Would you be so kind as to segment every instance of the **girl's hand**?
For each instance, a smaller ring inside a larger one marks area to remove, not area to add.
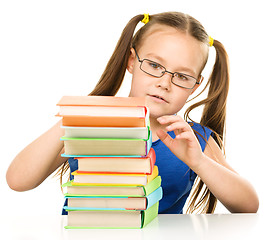
[[[167,115],[159,118],[157,120],[160,124],[164,125],[168,125],[166,128],[167,131],[174,131],[176,137],[173,139],[168,133],[161,129],[156,132],[158,136],[161,140],[173,153],[193,170],[197,168],[201,162],[204,155],[198,140],[189,124],[183,120],[180,116]]]

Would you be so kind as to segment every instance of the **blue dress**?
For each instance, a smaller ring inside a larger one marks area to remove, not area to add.
[[[156,164],[159,170],[159,174],[163,180],[161,184],[163,191],[163,197],[159,203],[159,214],[182,214],[184,205],[189,195],[195,180],[196,175],[188,166],[175,156],[163,142],[159,139],[152,143],[152,147],[155,151],[156,155]],[[193,123],[192,128],[195,132],[200,144],[203,152],[207,144],[206,143],[213,131],[196,123]],[[71,172],[78,170],[78,161],[73,158],[69,158],[68,160],[70,167]],[[168,132],[173,139],[175,136],[174,132]],[[65,216],[67,213],[64,209],[62,213]],[[70,179],[73,179],[73,175],[70,174]]]

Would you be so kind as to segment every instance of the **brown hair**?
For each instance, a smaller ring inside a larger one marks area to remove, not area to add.
[[[189,15],[178,12],[166,12],[161,14],[150,15],[150,21],[142,27],[134,34],[135,29],[137,25],[144,17],[144,15],[138,15],[132,18],[125,27],[113,53],[100,79],[94,89],[89,95],[95,95],[114,96],[118,91],[123,81],[127,66],[131,48],[139,48],[144,38],[143,37],[154,24],[158,24],[172,27],[180,31],[188,33],[200,42],[209,46],[209,37],[204,28],[198,21]],[[186,121],[190,119],[189,114],[195,108],[203,105],[204,107],[200,123],[209,128],[215,133],[214,138],[221,148],[223,147],[226,113],[226,101],[228,92],[229,80],[228,57],[223,45],[219,41],[214,40],[214,47],[216,51],[216,58],[213,70],[204,89],[198,96],[209,86],[208,96],[203,100],[190,106],[186,111],[184,116]],[[210,213],[214,212],[217,200],[214,196],[200,179],[194,182],[196,186],[192,192],[187,212],[193,212],[200,209],[201,213]],[[206,58],[203,64],[202,71],[208,59],[208,52]],[[62,169],[67,165],[66,161]]]

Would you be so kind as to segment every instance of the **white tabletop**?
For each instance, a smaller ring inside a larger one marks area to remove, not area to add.
[[[175,215],[161,214],[143,229],[106,229],[68,230],[64,229],[66,222],[66,216],[19,216],[15,217],[7,216],[1,216],[0,223],[0,228],[1,236],[6,236],[2,239],[23,239],[27,240],[42,239],[52,240],[55,239],[69,239],[73,240],[82,239],[100,239],[121,240],[125,239],[134,240],[146,239],[153,240],[151,239],[165,240],[184,239],[188,240],[192,239],[196,240],[200,239],[204,240],[207,239],[211,240],[214,239],[218,240],[227,239],[231,240],[238,239],[256,239],[266,235],[266,239],[271,239],[271,232],[272,224],[269,215],[266,216],[257,214],[228,214],[198,215]]]

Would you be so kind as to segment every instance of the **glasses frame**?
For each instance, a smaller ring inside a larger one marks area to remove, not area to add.
[[[137,58],[140,63],[140,69],[147,74],[157,78],[161,78],[165,73],[169,73],[171,76],[171,83],[179,87],[186,89],[192,89],[194,88],[196,84],[200,84],[203,78],[202,76],[200,80],[200,81],[194,77],[190,75],[182,73],[176,72],[173,73],[173,72],[168,71],[165,67],[158,63],[149,59],[145,59],[147,58],[141,60],[134,46],[133,48],[135,51]],[[161,76],[156,76],[151,74],[147,72],[142,69],[142,63],[146,60],[159,65],[164,69]],[[173,78],[175,74],[180,74],[189,77],[193,78],[195,81],[195,82],[194,86],[190,88],[179,85],[173,82]]]

